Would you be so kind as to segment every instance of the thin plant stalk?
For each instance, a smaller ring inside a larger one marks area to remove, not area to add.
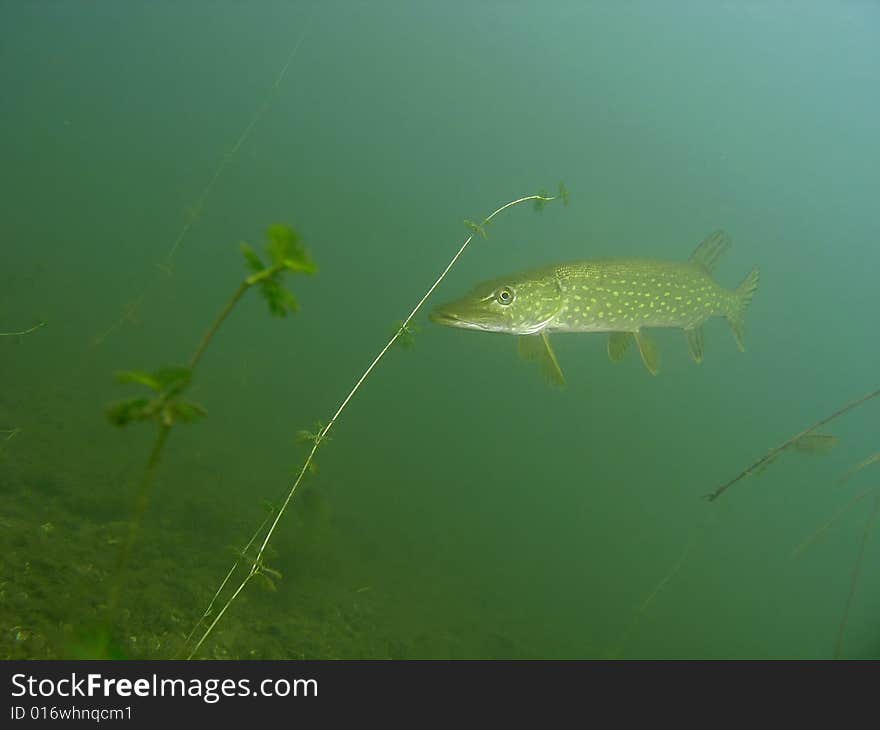
[[[312,465],[316,452],[352,399],[388,351],[403,334],[409,331],[409,324],[461,257],[476,235],[484,235],[483,227],[475,225],[473,234],[468,236],[453,257],[411,311],[404,321],[374,358],[343,400],[327,423],[314,437],[311,449],[275,516],[245,576],[205,630],[188,655],[189,659],[193,658],[229,608],[248,583],[263,567],[263,555],[280,521],[304,477]],[[554,196],[539,194],[522,197],[507,203],[492,212],[483,222],[483,226],[492,222],[494,218],[507,209],[531,201],[543,203],[552,201],[565,196],[561,191],[560,195]]]
[[[241,562],[241,558],[238,558],[233,564],[220,584],[199,621],[195,624],[186,638],[183,645],[184,647],[188,645],[199,626],[203,624],[206,619],[211,613],[215,603]],[[269,513],[254,533],[239,555],[243,556],[246,555],[270,520],[272,515]]]
[[[205,351],[220,327],[229,315],[241,298],[251,285],[246,279],[241,284],[230,299],[215,321],[202,338],[188,365],[190,370],[193,371],[201,359]]]
[[[115,567],[107,613],[110,623],[115,613],[121,588],[123,575],[149,504],[149,498],[159,463],[172,428],[171,424],[161,423],[137,492],[134,513],[129,525],[128,533]],[[188,368],[192,372],[198,364],[223,323],[248,289],[280,272],[284,267],[274,266],[247,278],[241,283],[203,337],[190,360]]]
[[[859,580],[864,555],[871,532],[880,510],[880,495],[875,495],[873,509],[865,526],[859,551],[854,568],[844,612],[840,623],[835,647],[834,658],[838,660],[841,656],[843,641],[853,601]]]
[[[171,425],[161,424],[158,434],[145,469],[136,496],[134,514],[130,521],[127,535],[120,552],[114,571],[107,613],[110,621],[115,614],[122,585],[122,578],[142,523],[147,510],[152,485],[161,456],[171,430]]]
[[[720,486],[705,496],[709,501],[714,501],[732,486],[744,478],[754,473],[756,470],[774,460],[780,453],[794,444],[803,437],[870,400],[880,395],[880,389],[877,389],[845,405],[826,417],[818,421],[773,449],[743,470],[736,476]]]
[[[272,84],[258,107],[229,150],[225,152],[217,164],[211,177],[197,198],[171,246],[164,262],[156,264],[159,269],[167,274],[172,274],[175,255],[199,217],[215,186],[230,163],[269,109],[301,46],[311,25],[318,3],[314,2],[302,31]],[[126,310],[121,317],[106,330],[94,338],[93,345],[100,345],[114,332],[122,327],[132,319],[131,305],[127,305]],[[145,295],[144,291],[135,302],[135,306],[139,306]]]
[[[46,321],[40,321],[39,323],[26,330],[17,332],[0,332],[0,337],[23,336],[31,333],[47,325]]]
[[[830,528],[834,526],[853,506],[866,497],[876,492],[878,489],[876,487],[856,495],[841,507],[837,511],[832,518],[825,523],[808,538],[794,549],[792,556],[794,558],[798,557],[808,548],[820,540]]]
[[[299,37],[261,103],[230,149],[222,157],[216,167],[214,172],[191,210],[172,245],[164,263],[160,268],[170,270],[173,263],[174,256],[198,218],[214,187],[231,161],[248,139],[251,133],[268,110],[275,96],[303,42],[313,19],[315,10],[319,3],[315,2],[305,23]]]
[[[615,648],[609,652],[609,658],[615,659],[619,656],[628,640],[639,624],[642,618],[656,598],[675,577],[679,572],[714,516],[715,512],[710,512],[699,526],[691,535],[677,560],[639,607],[622,633]]]

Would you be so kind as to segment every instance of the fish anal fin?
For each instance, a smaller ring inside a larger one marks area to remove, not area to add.
[[[632,333],[628,332],[613,332],[609,334],[608,347],[608,354],[611,361],[618,362],[622,360],[632,341]]]
[[[543,331],[535,335],[523,335],[518,338],[518,352],[523,359],[536,362],[540,365],[542,373],[547,380],[555,386],[565,386],[565,378],[547,333]]]
[[[693,360],[698,364],[702,362],[703,358],[703,330],[702,325],[691,329],[684,330],[690,354]]]
[[[753,268],[733,292],[732,306],[726,316],[728,322],[733,332],[736,343],[741,352],[745,350],[744,339],[744,320],[746,311],[758,286],[760,276],[758,268]]]
[[[660,355],[659,350],[655,342],[641,330],[635,333],[635,339],[642,359],[646,367],[652,375],[658,374],[660,363]]]
[[[730,246],[732,242],[728,234],[721,230],[717,230],[705,238],[697,247],[689,259],[691,263],[697,264],[703,268],[709,273],[713,272],[718,260]]]

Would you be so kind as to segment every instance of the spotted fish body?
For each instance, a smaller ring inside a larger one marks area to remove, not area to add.
[[[703,241],[688,262],[669,262],[646,259],[615,259],[586,261],[550,266],[504,277],[480,284],[468,296],[437,308],[432,315],[433,320],[448,326],[521,335],[520,350],[525,357],[542,361],[546,372],[556,382],[562,382],[562,374],[548,337],[553,332],[609,332],[609,356],[618,361],[634,339],[649,371],[656,373],[659,367],[659,352],[643,330],[647,328],[681,328],[685,332],[692,357],[698,362],[702,361],[703,342],[701,325],[712,316],[724,316],[730,324],[739,347],[744,350],[742,338],[744,313],[758,284],[758,271],[754,268],[735,291],[723,288],[711,277],[715,263],[730,244],[730,238],[719,230]]]
[[[693,329],[711,316],[735,311],[738,305],[735,294],[720,287],[703,268],[690,263],[671,263],[649,260],[626,259],[569,264],[553,267],[549,275],[558,281],[561,307],[546,328],[552,332],[635,332],[644,327],[673,327]]]

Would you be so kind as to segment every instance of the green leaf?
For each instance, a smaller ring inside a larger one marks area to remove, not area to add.
[[[561,199],[564,206],[567,206],[569,202],[569,192],[567,188],[563,182],[559,182],[558,195]]]
[[[273,592],[277,592],[277,587],[272,579],[267,575],[260,571],[255,572],[255,577],[259,578],[263,586],[267,589]]]
[[[143,385],[157,392],[162,391],[162,384],[153,374],[143,371],[120,371],[115,374],[116,381],[121,384],[138,384]]]
[[[153,419],[156,409],[156,401],[145,398],[136,398],[128,400],[111,403],[106,410],[106,414],[111,423],[118,427],[122,427],[134,422],[138,422]]]
[[[534,200],[533,208],[537,212],[541,212],[546,205],[547,199],[551,198],[550,194],[547,191],[542,189],[537,194],[539,197]]]
[[[477,224],[473,221],[469,220],[465,220],[464,223],[466,227],[467,227],[474,233],[481,236],[482,238],[487,239],[487,234],[484,225]]]
[[[243,255],[246,261],[248,267],[253,273],[258,273],[266,268],[258,255],[251,246],[246,243],[242,242],[240,246]]]
[[[404,349],[412,349],[416,343],[415,337],[420,331],[420,327],[414,322],[411,321],[407,326],[402,320],[395,322],[393,332],[399,334],[396,339],[395,343]]]
[[[151,373],[144,371],[123,371],[116,373],[116,381],[123,384],[138,384],[146,386],[156,392],[170,391],[178,392],[189,385],[192,376],[191,369],[184,367],[165,367]]]
[[[297,272],[312,274],[316,271],[316,267],[302,243],[299,234],[291,227],[281,224],[276,224],[269,227],[267,231],[267,251],[274,266]]]
[[[173,401],[168,404],[167,409],[170,413],[175,423],[191,423],[208,414],[206,409],[199,404],[191,401],[179,400],[181,401]]]
[[[172,393],[177,393],[181,391],[190,384],[192,377],[192,372],[189,367],[175,366],[162,368],[153,373],[154,378],[159,382],[163,391],[168,391]]]
[[[312,430],[299,430],[296,435],[297,441],[304,442],[310,442],[319,443],[324,440],[330,441],[331,437],[328,435],[321,436],[325,429],[325,424],[318,420]]]
[[[261,292],[269,307],[271,313],[275,316],[283,317],[290,313],[295,313],[299,308],[299,304],[295,296],[272,278],[265,281],[260,284]]]

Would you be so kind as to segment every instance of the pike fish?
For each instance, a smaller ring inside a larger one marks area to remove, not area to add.
[[[657,374],[660,364],[659,350],[645,330],[649,328],[678,328],[683,329],[691,357],[699,364],[703,358],[703,322],[714,316],[724,316],[731,327],[737,346],[743,351],[744,315],[758,286],[759,271],[754,267],[734,290],[725,289],[714,280],[712,274],[720,256],[730,247],[731,239],[722,231],[716,231],[704,239],[686,262],[670,262],[646,259],[600,259],[553,265],[503,277],[479,284],[468,295],[434,309],[430,316],[434,322],[451,327],[518,335],[520,356],[540,363],[546,377],[556,384],[564,384],[563,373],[548,336],[556,332],[609,332],[608,352],[612,361],[620,361],[633,340],[649,373]]]

